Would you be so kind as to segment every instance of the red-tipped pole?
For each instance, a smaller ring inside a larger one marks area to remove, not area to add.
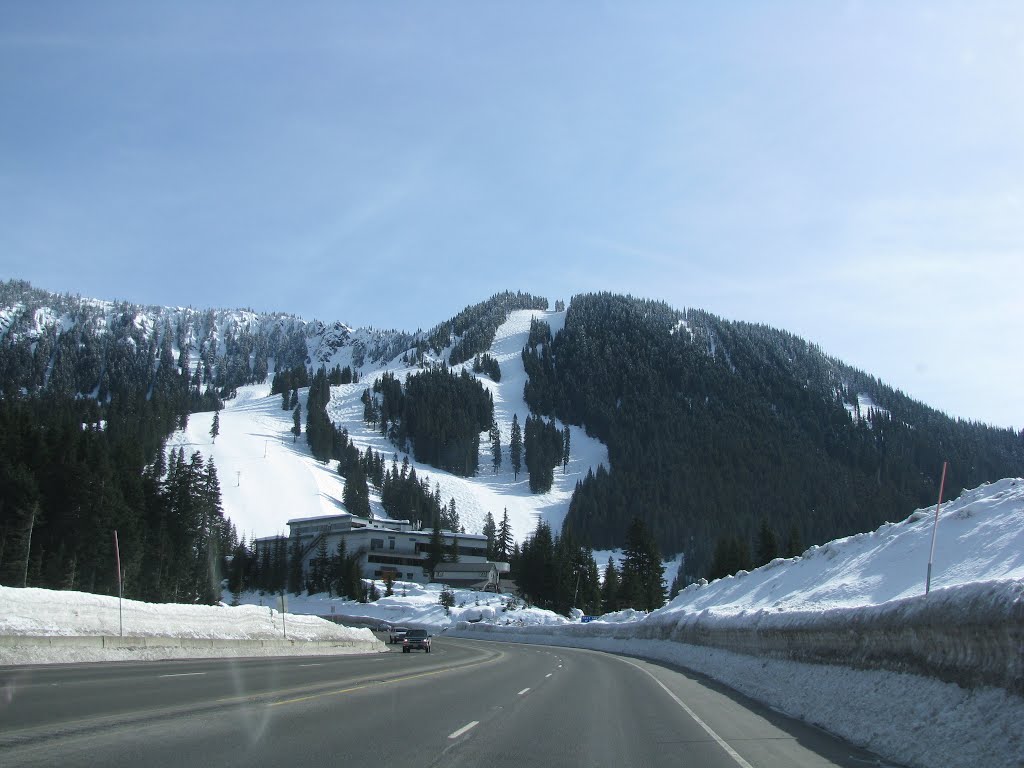
[[[930,590],[930,584],[936,543],[937,527],[943,495],[945,478],[947,470],[948,462],[944,460],[938,501],[936,506],[936,510],[932,536],[930,553],[927,570],[926,585],[926,597]]]
[[[122,606],[123,590],[118,539],[116,528],[114,531],[115,553],[119,592],[119,636],[123,636],[123,621]]]

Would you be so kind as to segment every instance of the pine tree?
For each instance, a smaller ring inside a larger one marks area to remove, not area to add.
[[[510,459],[514,474],[514,479],[517,479],[518,473],[521,469],[522,465],[522,447],[523,449],[521,429],[516,415],[514,413],[511,431],[510,446]]]
[[[570,457],[570,429],[568,425],[564,425],[562,436],[563,442],[563,449],[562,458],[563,474],[565,473]]]
[[[297,442],[297,438],[301,433],[301,405],[297,403],[296,404],[293,411],[293,425],[292,430],[293,438],[293,442]]]
[[[507,508],[505,508],[502,520],[497,530],[495,546],[495,553],[499,562],[510,562],[512,555],[515,542],[512,532],[508,516]]]
[[[446,562],[455,563],[459,562],[460,558],[459,550],[458,537],[457,533],[454,531],[450,545],[446,547],[445,558],[444,558]]]
[[[799,529],[794,522],[791,526],[789,535],[787,539],[785,556],[788,558],[797,557],[803,554],[804,548]]]
[[[215,410],[210,431],[210,435],[214,444],[216,439],[220,432],[219,410]]]
[[[665,601],[664,569],[657,545],[640,518],[634,517],[627,534],[622,571],[621,590],[622,596],[629,606],[642,610],[651,611],[661,607]]]
[[[778,557],[778,546],[776,536],[767,519],[763,519],[758,535],[756,561],[754,565],[758,567],[766,564]]]
[[[326,535],[321,535],[318,542],[317,555],[313,562],[312,575],[312,592],[317,593],[327,591],[329,587],[328,578],[330,567],[327,544],[327,539]]]
[[[483,525],[482,534],[486,537],[487,543],[487,558],[492,561],[496,559],[496,540],[497,528],[492,514],[488,511],[485,516],[485,521]]]
[[[500,430],[496,422],[492,421],[489,434],[491,443],[492,455],[492,464],[495,474],[500,468],[502,461],[501,449]]]
[[[427,557],[424,562],[432,580],[436,568],[444,559],[444,547],[440,527],[439,520],[435,519],[428,547]]]

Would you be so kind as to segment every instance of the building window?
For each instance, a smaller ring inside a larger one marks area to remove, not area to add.
[[[389,547],[390,551],[395,549],[396,541],[394,537],[389,537]]]
[[[383,549],[384,545],[383,539],[371,538],[370,543],[370,549],[372,550]]]

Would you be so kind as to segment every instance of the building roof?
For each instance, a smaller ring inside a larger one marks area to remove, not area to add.
[[[289,519],[287,523],[289,526],[300,523],[319,522],[344,519],[359,519],[347,511],[336,514]]]

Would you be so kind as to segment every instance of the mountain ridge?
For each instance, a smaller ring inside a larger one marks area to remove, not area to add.
[[[731,538],[739,547],[738,567],[748,563],[760,527],[767,525],[782,548],[799,541],[816,542],[875,527],[896,511],[928,502],[944,458],[953,458],[950,491],[1009,475],[1024,459],[1024,438],[1010,430],[953,419],[823,352],[812,342],[766,325],[728,321],[704,311],[608,293],[575,295],[565,313],[546,313],[547,299],[522,293],[499,293],[426,332],[378,331],[277,313],[183,308],[159,308],[46,293],[20,280],[0,284],[0,386],[8,399],[35,393],[114,403],[132,388],[121,380],[136,378],[146,400],[168,400],[181,428],[189,411],[211,410],[245,384],[265,380],[269,371],[296,366],[352,366],[362,379],[398,367],[407,375],[425,366],[467,367],[474,355],[491,352],[498,324],[517,308],[536,311],[540,319],[522,350],[524,402],[511,410],[523,418],[534,412],[584,430],[607,446],[608,463],[600,462],[576,486],[565,520],[575,537],[600,549],[617,547],[632,516],[643,518],[667,553],[685,552],[688,582],[709,572],[716,545]],[[500,426],[499,436],[508,446],[508,425]],[[502,348],[503,360],[516,351]]]

